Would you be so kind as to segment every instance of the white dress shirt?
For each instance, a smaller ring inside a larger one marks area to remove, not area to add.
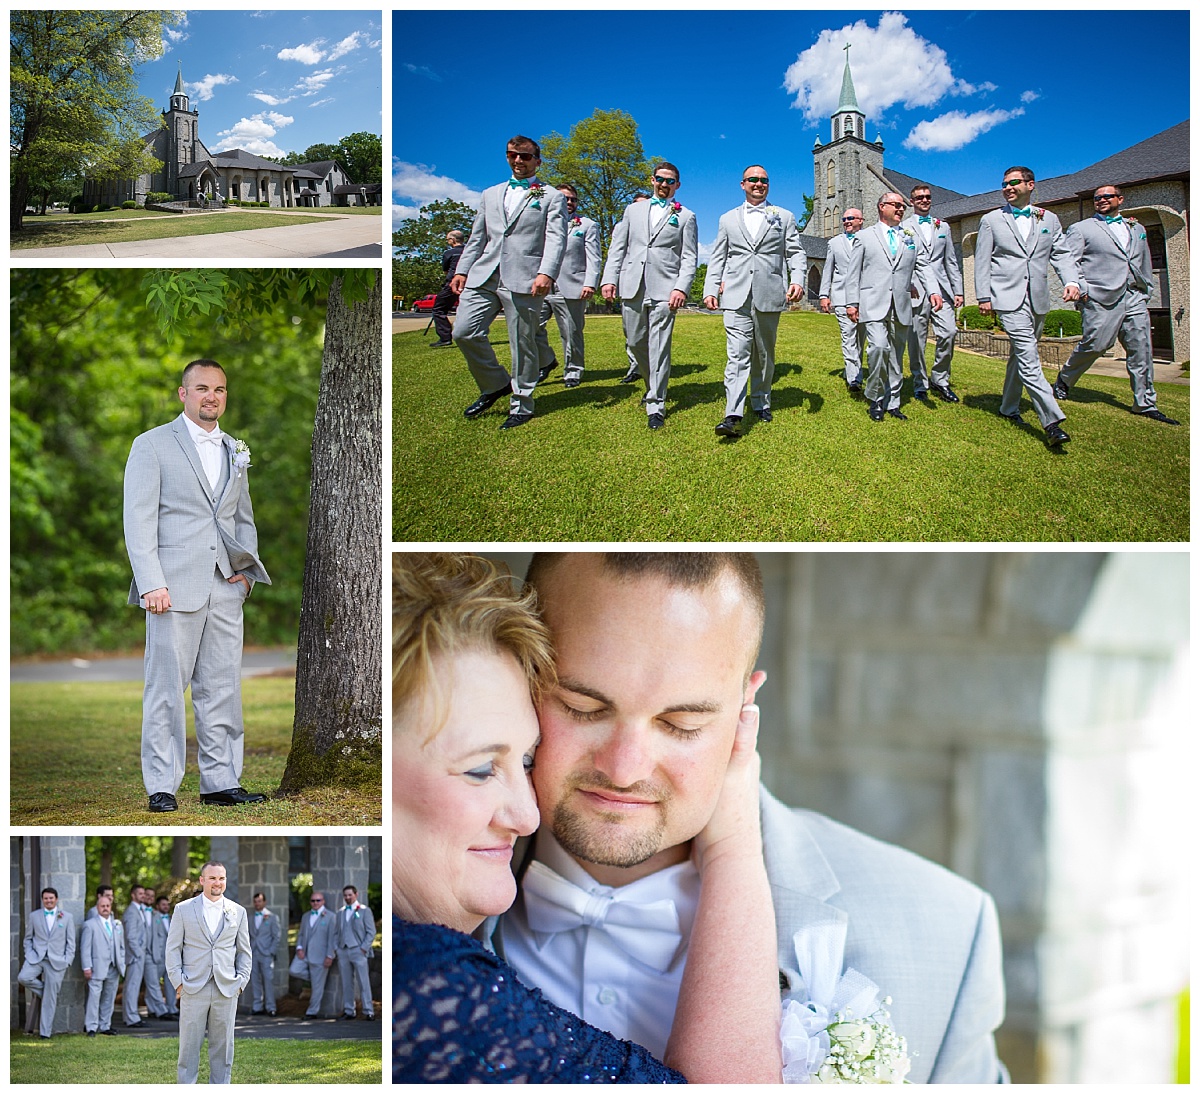
[[[219,896],[214,902],[202,894],[202,908],[205,922],[210,934],[216,935],[223,914],[224,906],[224,898]]]
[[[189,433],[195,445],[211,489],[215,490],[220,480],[224,452],[223,435],[219,425],[214,426],[213,431],[207,431],[184,415],[184,420]]]
[[[617,945],[603,927],[584,926],[550,935],[536,933],[529,927],[522,893],[502,919],[498,931],[501,952],[527,985],[538,987],[550,1001],[620,1038],[634,1041],[662,1060],[671,1028],[686,959],[687,945],[699,900],[700,876],[690,859],[617,889],[598,883],[563,850],[547,829],[537,834],[537,860],[583,891],[603,898],[620,892],[621,899],[642,902],[674,900],[680,923],[680,944],[665,973],[639,962]]]
[[[757,243],[762,237],[765,231],[767,223],[767,204],[765,201],[757,205],[746,202],[743,207],[746,226],[752,243]]]
[[[529,194],[529,189],[539,184],[536,179],[530,179],[530,188],[508,186],[504,196],[504,205],[506,217],[511,221],[516,211],[524,201]]]
[[[1030,214],[1017,216],[1010,213],[1013,217],[1018,232],[1022,240],[1027,242],[1035,220],[1035,216],[1031,211]]]
[[[1124,251],[1128,252],[1130,244],[1131,234],[1128,224],[1123,220],[1106,223],[1107,228]]]

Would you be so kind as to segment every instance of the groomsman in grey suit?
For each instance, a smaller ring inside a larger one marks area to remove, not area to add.
[[[1135,219],[1123,217],[1120,210],[1124,200],[1122,188],[1108,183],[1096,189],[1093,198],[1097,211],[1092,218],[1069,226],[1065,238],[1079,267],[1079,286],[1082,309],[1083,337],[1053,384],[1053,393],[1059,401],[1068,398],[1070,387],[1119,339],[1126,352],[1126,365],[1134,398],[1133,413],[1170,425],[1180,424],[1157,409],[1153,378],[1153,356],[1147,303],[1152,285],[1152,263],[1145,231]]]
[[[166,947],[170,921],[169,898],[164,895],[153,900],[147,965],[146,992],[148,1007],[160,1020],[177,1020],[178,1012],[175,989],[166,973]]]
[[[711,311],[721,307],[727,336],[726,399],[725,417],[716,427],[717,436],[738,437],[749,385],[751,407],[764,423],[772,420],[770,400],[775,363],[775,347],[779,318],[786,304],[802,299],[806,260],[802,250],[794,216],[791,211],[766,203],[770,180],[764,166],[754,164],[743,169],[741,185],[746,201],[720,218],[717,238],[709,262],[703,291],[705,304]]]
[[[41,1038],[48,1039],[52,1036],[58,996],[64,975],[76,952],[76,936],[72,915],[57,907],[59,893],[53,888],[47,887],[41,891],[41,909],[29,913],[23,941],[24,961],[18,973],[18,982],[29,995],[40,997],[39,1033]]]
[[[185,690],[191,685],[200,772],[200,804],[237,805],[266,800],[241,788],[244,742],[241,702],[242,606],[256,582],[271,583],[258,555],[257,536],[248,484],[250,449],[219,429],[227,398],[226,373],[217,362],[202,358],[186,365],[177,394],[184,407],[178,419],[140,435],[133,442],[124,475],[124,534],[133,572],[129,603],[145,608],[147,621],[141,759],[150,812],[174,811],[186,760]]]
[[[628,368],[626,373],[619,382],[623,384],[637,382],[640,378],[638,372],[637,359],[632,350],[627,344],[625,348],[628,361]],[[638,192],[633,195],[632,204],[650,200],[650,195],[642,192]],[[617,223],[614,233],[621,230],[623,221]]]
[[[598,222],[577,213],[577,191],[572,185],[565,184],[557,188],[566,201],[567,235],[563,261],[554,289],[547,298],[547,306],[543,313],[543,326],[553,312],[565,350],[564,387],[571,388],[579,386],[584,368],[584,331],[586,307],[598,286],[601,272],[601,242]],[[543,380],[553,366],[553,362],[542,368],[539,378]]]
[[[1001,417],[1020,423],[1020,400],[1022,385],[1028,391],[1050,448],[1071,440],[1061,424],[1065,420],[1043,372],[1037,346],[1050,305],[1048,269],[1052,264],[1064,286],[1063,301],[1077,301],[1080,295],[1077,267],[1056,214],[1030,204],[1036,184],[1032,169],[1017,165],[1004,171],[1002,191],[1007,204],[982,216],[975,246],[975,290],[981,313],[996,311],[1011,342],[1000,408]]]
[[[265,1013],[274,1018],[276,1011],[273,972],[281,934],[280,919],[266,907],[264,893],[253,893],[253,914],[250,918],[250,935],[253,960],[251,983],[252,987],[252,1014]]]
[[[356,887],[349,885],[343,889],[344,906],[337,915],[336,947],[343,997],[343,1019],[355,1019],[355,982],[357,982],[365,1018],[374,1018],[374,1011],[368,964],[371,957],[375,935],[375,922],[370,908],[360,903]]]
[[[131,889],[129,902],[122,917],[124,931],[126,964],[123,998],[123,1016],[125,1026],[129,1028],[143,1027],[138,1008],[138,996],[141,989],[149,939],[146,920],[143,887],[135,884]]]
[[[619,292],[623,307],[623,323],[627,347],[637,361],[638,373],[647,386],[644,402],[650,430],[662,428],[665,418],[665,400],[671,361],[671,344],[675,314],[686,302],[697,267],[697,228],[694,214],[673,199],[681,181],[677,166],[665,161],[657,164],[652,172],[654,195],[650,201],[630,203],[616,227],[603,273],[601,291],[605,300],[613,301]]]
[[[449,287],[460,296],[453,336],[464,356],[482,395],[463,412],[468,419],[480,416],[499,399],[511,393],[509,414],[500,428],[516,428],[533,418],[533,391],[539,376],[538,332],[543,304],[559,274],[566,242],[566,205],[562,194],[537,180],[541,149],[533,139],[519,135],[508,140],[506,154],[513,175],[509,181],[484,190],[471,232]],[[512,363],[511,375],[499,363],[487,337],[491,323],[502,309],[505,315]]]
[[[753,704],[766,674],[755,670],[766,606],[761,571],[753,555],[656,553],[631,555],[535,554],[527,572],[554,640],[559,684],[539,710],[542,737],[533,778],[547,820],[534,839],[516,845],[513,865],[522,885],[511,910],[486,924],[494,946],[527,985],[540,988],[551,1001],[619,1036],[659,1053],[670,1035],[700,883],[691,842],[712,816],[744,705]],[[778,950],[767,971],[803,1002],[814,985],[803,980],[796,946],[818,928],[845,939],[833,969],[854,968],[890,999],[891,1026],[907,1039],[912,1083],[994,1083],[1005,1077],[993,1039],[1005,1011],[1000,939],[995,906],[986,893],[941,867],[807,810],[787,808],[764,789],[759,792],[763,851],[775,912]],[[614,810],[604,797],[649,799],[652,808]],[[664,725],[696,735],[683,750],[665,740]],[[580,734],[579,713],[590,723]]]
[[[928,292],[930,304],[935,312],[942,307],[942,299],[928,273],[928,262],[917,246],[914,230],[900,226],[905,203],[900,194],[888,191],[878,200],[878,223],[860,233],[861,248],[854,248],[846,282],[847,315],[864,325],[867,339],[869,372],[865,392],[872,421],[882,421],[885,414],[904,421],[908,417],[900,410],[901,360],[912,320],[913,302],[921,291]]]
[[[849,207],[842,216],[843,234],[830,239],[819,291],[821,310],[826,313],[834,312],[840,328],[842,349],[845,366],[844,379],[850,394],[861,394],[863,387],[863,352],[865,345],[865,327],[848,317],[846,309],[845,284],[855,246],[862,246],[857,238],[863,227],[862,211]]]
[[[310,899],[310,912],[302,918],[295,955],[307,963],[311,988],[310,1002],[305,1015],[312,1017],[319,1016],[329,969],[337,953],[337,927],[334,913],[325,907],[324,895],[314,890]]]
[[[222,863],[208,862],[200,869],[201,894],[177,904],[171,918],[166,949],[167,975],[176,988],[180,1011],[179,1048],[177,1064],[177,1083],[189,1085],[198,1081],[200,1049],[207,1034],[211,1084],[227,1084],[231,1081],[237,1001],[250,979],[252,959],[245,909],[223,896],[226,885],[226,868]]]
[[[81,967],[87,986],[87,997],[85,1005],[85,1031],[89,1037],[97,1034],[116,1035],[111,1025],[116,993],[126,966],[124,933],[121,924],[112,913],[112,895],[104,895],[97,898],[95,917],[85,919],[80,940]]]
[[[944,402],[955,403],[960,401],[950,386],[951,364],[956,334],[955,311],[963,306],[963,281],[949,225],[932,214],[932,193],[929,184],[918,183],[909,190],[914,213],[903,221],[903,226],[913,230],[920,250],[926,259],[929,269],[928,277],[945,303],[953,302],[953,308],[945,306],[935,312],[922,285],[917,286],[922,295],[914,302],[913,321],[908,340],[909,365],[912,376],[914,397],[927,403],[930,387]],[[935,337],[935,357],[931,374],[927,380],[925,356],[926,339],[932,325]]]

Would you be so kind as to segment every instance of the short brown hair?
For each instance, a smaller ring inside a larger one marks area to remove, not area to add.
[[[652,167],[651,176],[665,168],[674,172],[677,183],[681,181],[681,174],[677,166],[668,161],[660,161]]]
[[[1121,187],[1115,184],[1101,184],[1094,189],[1094,193],[1100,189],[1106,186],[1110,187],[1118,197],[1123,197],[1124,195]]]
[[[910,199],[918,190],[929,190],[932,197],[932,188],[929,184],[922,182],[918,182],[910,188]]]
[[[197,359],[188,363],[184,368],[181,377],[180,386],[187,388],[188,377],[195,370],[201,368],[215,368],[221,371],[225,375],[225,370],[217,361],[210,359]]]
[[[531,147],[536,158],[540,159],[540,147],[536,141],[526,136],[518,134],[507,141],[506,148],[512,148],[518,151],[526,147]]]
[[[1005,169],[1003,173],[1002,178],[1009,175],[1010,172],[1019,172],[1023,181],[1036,181],[1033,171],[1029,167],[1019,166],[1011,166]]]
[[[556,681],[550,635],[536,611],[536,595],[532,589],[516,592],[509,573],[483,557],[465,554],[396,552],[393,556],[393,671],[393,714],[423,691],[430,691],[437,710],[440,698],[436,690],[435,658],[466,652],[508,652],[517,660],[535,700]]]

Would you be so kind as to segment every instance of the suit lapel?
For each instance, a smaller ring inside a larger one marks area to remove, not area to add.
[[[197,450],[182,416],[174,423],[173,430],[177,441],[185,457],[191,465],[206,496],[211,498],[211,489]]]
[[[647,219],[648,239],[651,244],[668,224],[672,215],[671,204],[669,203],[663,216],[657,227],[653,231],[651,235],[649,229],[652,214],[654,207],[651,201],[646,203],[650,207],[647,212]]]
[[[223,460],[222,477],[218,482],[217,493],[217,501],[214,508],[219,507],[233,480],[232,462],[234,447],[234,442],[227,434],[223,434],[221,448]]]
[[[737,209],[737,221],[740,229],[746,241],[747,246],[752,250],[756,248],[756,243],[752,238],[747,224],[744,205]]]

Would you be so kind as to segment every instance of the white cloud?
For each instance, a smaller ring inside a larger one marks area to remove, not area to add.
[[[399,204],[393,203],[391,207],[392,215],[392,231],[398,230],[400,224],[403,220],[412,219],[419,216],[420,206]]]
[[[309,44],[304,44],[294,47],[286,48],[278,52],[277,59],[284,60],[293,60],[305,64],[315,65],[323,59],[324,53],[319,47],[324,44],[325,39],[317,39]]]
[[[335,97],[331,96],[326,98],[320,99],[308,104],[309,108],[312,108],[324,105],[335,101]]]
[[[410,63],[403,63],[403,67],[412,74],[421,76],[434,82],[442,82],[442,78],[438,73],[426,66],[417,66]]]
[[[461,202],[476,209],[483,194],[449,177],[435,174],[429,166],[394,160],[392,171],[392,193],[394,199],[409,199],[405,202],[393,201],[393,224],[397,221],[396,209],[412,210],[404,216],[415,216],[420,207],[435,201],[450,199]]]
[[[302,78],[297,85],[296,89],[304,96],[312,96],[320,93],[325,90],[325,86],[336,74],[331,70],[325,70]]]
[[[236,77],[226,74],[207,74],[198,81],[183,81],[190,97],[199,101],[207,101],[213,99],[213,91],[215,87],[238,82]]]
[[[1026,90],[1021,94],[1020,98],[1023,103],[1031,103],[1040,98],[1040,94],[1032,90]]]
[[[166,35],[170,42],[174,44],[187,40],[189,36],[186,31],[179,29],[165,28]],[[183,25],[187,25],[185,19]]]
[[[881,12],[877,28],[869,26],[863,19],[839,29],[821,31],[816,43],[803,52],[785,72],[784,88],[795,96],[793,107],[802,110],[808,123],[821,122],[836,110],[840,96],[845,56],[843,46],[850,44],[851,67],[858,106],[870,120],[877,122],[882,112],[899,102],[907,109],[933,105],[958,85],[971,86],[955,79],[943,49],[917,35],[908,25],[906,17],[898,12]]]
[[[269,106],[276,106],[283,105],[291,101],[293,97],[291,96],[281,98],[262,92],[251,92],[250,96],[259,100]]]
[[[359,31],[355,31],[335,45],[328,55],[328,60],[333,61],[349,53],[360,46],[366,38],[366,33]]]
[[[961,111],[952,111],[930,120],[923,121],[914,127],[903,143],[905,147],[928,151],[954,151],[975,140],[978,136],[1000,124],[1024,114],[1023,107],[1009,111],[997,109],[966,114]]]
[[[966,96],[998,90],[998,85],[988,81],[975,85],[961,79],[956,79],[954,84],[950,89],[951,94],[957,96]]]
[[[218,149],[241,148],[258,155],[280,157],[286,153],[270,139],[276,135],[279,129],[294,122],[294,118],[270,110],[240,120],[229,129],[216,134],[216,144]]]

